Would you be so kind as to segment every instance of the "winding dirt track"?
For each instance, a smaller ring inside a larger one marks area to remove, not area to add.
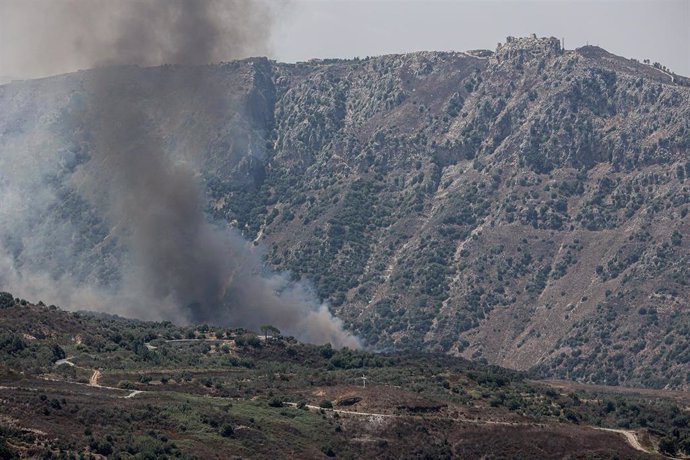
[[[586,426],[589,428],[604,431],[616,433],[623,435],[627,443],[636,450],[652,455],[658,455],[660,453],[648,450],[641,445],[635,432],[631,430],[615,429],[590,426]],[[403,418],[416,417],[413,415],[387,414],[363,412],[334,409],[325,409],[318,406],[310,405],[304,406],[311,410],[323,410],[341,415],[346,415],[363,416],[377,418]],[[541,424],[535,423],[506,422],[487,420],[481,420],[464,418],[438,417],[427,417],[425,418],[440,418],[475,424],[497,425],[518,426],[538,426]],[[296,403],[285,403],[290,406],[296,407]]]
[[[100,386],[98,382],[100,377],[101,377],[101,373],[100,370],[94,370],[94,372],[89,381],[89,385],[97,387]]]
[[[426,415],[422,418],[429,419],[437,419],[448,420],[485,425],[525,426],[539,426],[542,424],[536,423],[507,422],[492,420],[483,420],[460,417],[453,417]],[[379,418],[419,418],[419,415],[407,414],[389,414],[362,412],[338,409],[325,409],[323,410],[343,415],[365,416]],[[304,406],[311,410],[318,410],[322,409],[321,407],[312,405],[306,405]],[[285,403],[288,405],[295,407],[296,403]]]
[[[417,415],[395,414],[387,414],[322,408],[314,405],[305,405],[306,409],[317,411],[323,410],[341,415],[362,416],[381,420],[387,418],[413,418]],[[530,426],[543,426],[542,424],[531,422],[506,422],[491,420],[482,420],[459,417],[424,416],[427,418],[435,418],[482,425]],[[635,432],[631,430],[616,429],[591,426],[587,428],[615,433],[622,435],[631,447],[641,452],[652,455],[661,455],[657,452],[648,450],[641,445]],[[98,381],[102,374],[100,370],[95,370],[89,381],[89,386],[105,389],[122,391],[122,389],[113,387],[99,385]],[[140,390],[134,390],[122,398],[126,399],[130,399],[144,392]],[[0,390],[15,390],[20,389],[19,387],[0,386]],[[286,402],[285,405],[292,407],[297,407],[297,403]],[[20,388],[25,390],[28,388]]]
[[[101,388],[121,391],[123,389],[119,388],[106,386],[102,386],[99,384],[99,380],[103,373],[100,370],[96,369],[92,375],[89,381],[89,385],[95,387]],[[132,390],[129,394],[123,397],[125,399],[130,399],[145,392],[142,390]]]
[[[658,453],[650,451],[644,448],[640,443],[635,432],[631,430],[616,429],[596,427],[591,427],[598,430],[611,432],[618,433],[623,435],[630,446],[639,451],[644,452],[650,454],[658,454]]]

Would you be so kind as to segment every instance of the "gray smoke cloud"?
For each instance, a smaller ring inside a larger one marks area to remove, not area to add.
[[[359,347],[358,339],[343,329],[343,324],[314,295],[308,284],[291,281],[286,274],[272,273],[264,268],[259,252],[234,229],[209,222],[204,210],[205,199],[194,152],[205,147],[202,139],[187,139],[183,156],[168,152],[166,133],[147,113],[147,103],[133,103],[138,96],[130,81],[122,78],[123,65],[177,64],[175,76],[145,95],[170,112],[184,107],[196,114],[201,124],[223,91],[206,77],[208,63],[242,57],[250,50],[260,49],[269,35],[270,17],[264,4],[238,0],[121,0],[115,1],[55,0],[53,17],[64,19],[70,31],[77,22],[80,26],[67,55],[71,60],[75,55],[99,68],[82,81],[88,95],[86,103],[73,113],[75,131],[85,129],[88,161],[80,162],[69,177],[70,186],[90,209],[102,210],[103,237],[97,250],[111,258],[117,247],[124,253],[116,262],[121,276],[116,286],[97,286],[86,278],[75,279],[74,273],[52,276],[32,264],[32,251],[45,252],[48,242],[12,244],[12,229],[0,228],[5,253],[0,259],[0,281],[14,289],[147,319],[166,319],[189,323],[206,323],[255,329],[268,323],[307,342]],[[67,249],[62,256],[37,254],[42,261],[66,259],[72,267],[75,254]],[[54,233],[54,242],[70,239]],[[63,199],[52,195],[45,202]],[[0,205],[1,211],[15,208]]]

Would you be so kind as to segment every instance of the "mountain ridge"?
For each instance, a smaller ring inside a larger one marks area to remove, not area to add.
[[[586,382],[688,388],[687,364],[690,360],[688,300],[688,205],[690,92],[685,78],[590,46],[563,51],[557,38],[510,38],[493,53],[425,52],[350,60],[324,60],[282,65],[261,57],[203,68],[207,84],[221,85],[226,96],[211,113],[167,112],[155,86],[185,69],[178,66],[131,70],[122,83],[135,82],[148,100],[136,100],[162,128],[173,155],[190,158],[183,145],[195,147],[192,160],[204,176],[211,217],[238,227],[247,237],[263,244],[270,266],[313,281],[318,294],[332,303],[332,309],[375,348],[424,348]],[[31,119],[41,94],[55,94],[54,79],[0,86],[5,115],[0,120],[0,134],[20,129],[11,139],[28,150],[27,132],[44,133],[46,125]],[[57,117],[81,93],[74,79],[89,79],[89,71],[58,78],[70,86],[71,96],[56,100],[48,111]],[[75,250],[76,260],[98,260],[90,248],[109,233],[105,228]],[[103,280],[88,264],[72,264],[64,273],[84,272],[84,279]],[[0,141],[0,158],[11,147]],[[74,216],[74,229],[87,226]],[[82,141],[83,153],[88,158],[88,140]],[[186,127],[193,118],[199,131]],[[35,104],[27,113],[25,101]]]

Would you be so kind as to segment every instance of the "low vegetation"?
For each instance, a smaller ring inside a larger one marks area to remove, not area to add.
[[[355,458],[410,452],[410,457],[448,458],[480,448],[498,449],[493,440],[499,431],[528,450],[525,433],[539,426],[542,434],[563,440],[558,446],[537,440],[537,446],[554,456],[572,449],[603,458],[619,455],[642,458],[646,454],[627,445],[621,435],[596,431],[590,427],[632,430],[649,452],[690,453],[690,418],[683,408],[689,400],[677,400],[674,393],[647,395],[617,393],[614,388],[564,388],[533,380],[530,375],[438,354],[377,353],[302,344],[290,337],[258,335],[250,331],[203,326],[181,328],[169,323],[150,323],[90,313],[68,313],[57,308],[18,301],[4,309],[1,317],[0,392],[3,402],[0,437],[0,451],[5,457],[54,455],[65,458],[101,455],[116,458],[207,458],[218,454],[268,458],[289,456]],[[471,446],[465,444],[464,435],[479,439]],[[576,448],[576,438],[589,444]],[[509,453],[516,445],[501,446]],[[96,368],[100,373],[93,387]]]

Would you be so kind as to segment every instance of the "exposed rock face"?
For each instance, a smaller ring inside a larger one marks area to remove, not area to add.
[[[542,58],[557,57],[563,53],[559,40],[553,37],[549,38],[539,38],[534,36],[530,37],[508,37],[505,45],[500,43],[494,56],[499,63],[508,61],[512,64],[522,64],[531,61],[535,58]]]
[[[228,97],[208,113],[170,112],[146,94],[184,68],[122,69],[123,79],[141,90],[134,104],[148,104],[153,123],[164,128],[173,155],[193,156],[206,180],[210,214],[240,227],[246,236],[265,245],[269,264],[313,281],[318,292],[349,325],[375,348],[403,347],[437,349],[520,369],[536,367],[544,374],[604,383],[687,386],[690,352],[690,92],[686,79],[591,47],[563,51],[557,38],[517,38],[499,46],[496,52],[418,53],[354,60],[329,60],[287,65],[256,59],[208,67],[209,84],[225,85]],[[0,86],[0,159],[18,151],[54,162],[55,190],[71,198],[45,210],[50,222],[69,222],[83,240],[72,249],[77,262],[53,269],[104,283],[117,282],[94,248],[108,233],[99,226],[96,209],[87,220],[70,178],[75,166],[88,158],[89,141],[63,122],[82,97],[81,83],[89,71],[52,79]],[[15,245],[15,257],[22,258],[22,247]],[[184,145],[203,146],[189,153]]]

